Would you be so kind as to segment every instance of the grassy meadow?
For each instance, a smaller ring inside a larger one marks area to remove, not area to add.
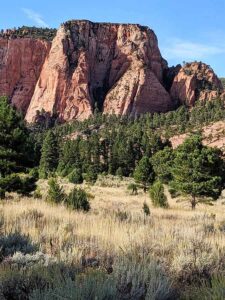
[[[72,211],[62,205],[52,205],[44,201],[48,188],[47,181],[41,179],[38,183],[41,190],[42,199],[21,197],[15,194],[8,195],[7,199],[0,202],[0,226],[1,230],[0,241],[0,279],[2,280],[0,288],[0,299],[181,299],[223,299],[224,289],[225,239],[225,221],[224,212],[225,208],[223,199],[219,199],[213,206],[203,205],[197,206],[196,210],[192,211],[189,204],[180,198],[172,198],[167,188],[165,189],[169,204],[169,209],[156,208],[152,207],[149,195],[140,190],[137,195],[131,195],[126,188],[132,179],[122,179],[110,176],[99,178],[93,187],[83,183],[82,187],[92,195],[90,202],[91,209],[88,213]],[[66,194],[75,186],[64,179],[60,179]],[[150,206],[150,215],[146,216],[143,211],[144,201]],[[223,290],[217,288],[222,284]],[[212,285],[215,280],[216,288]]]

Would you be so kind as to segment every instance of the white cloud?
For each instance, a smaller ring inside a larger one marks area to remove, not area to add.
[[[22,11],[25,13],[27,17],[36,23],[36,25],[40,26],[41,27],[49,27],[49,25],[45,22],[40,14],[30,9],[26,8],[22,8]]]
[[[207,57],[220,54],[225,53],[225,45],[219,46],[213,46],[209,44],[204,44],[191,42],[189,41],[185,41],[174,39],[170,44],[168,43],[166,47],[164,47],[162,53],[163,51],[164,56],[170,59],[175,59],[175,58],[187,60],[194,60],[203,59]]]

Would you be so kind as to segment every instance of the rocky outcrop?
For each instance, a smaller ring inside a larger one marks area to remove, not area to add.
[[[179,66],[168,68],[167,63],[162,57],[159,51],[157,37],[151,29],[135,24],[123,24],[95,23],[85,21],[69,21],[61,25],[58,31],[50,29],[42,29],[25,27],[0,32],[0,95],[7,95],[11,100],[12,104],[25,114],[28,122],[42,121],[48,119],[57,119],[62,122],[77,119],[81,120],[90,116],[96,108],[106,114],[114,113],[123,115],[128,114],[135,116],[147,112],[166,112],[182,104],[193,106],[197,100],[211,100],[219,96],[225,100],[225,95],[221,82],[209,66],[201,62],[187,63],[183,67]]]
[[[212,69],[207,65],[201,62],[196,62],[192,63],[186,63],[180,70],[174,79],[170,92],[171,96],[174,100],[179,100],[180,102],[189,106],[193,106],[197,100],[211,100],[220,97],[223,91],[223,87],[221,82]]]
[[[158,46],[157,39],[153,31],[140,25],[97,23],[86,21],[70,21],[60,27],[54,40],[48,57],[45,62],[26,115],[27,122],[33,122],[42,109],[52,115],[56,114],[61,121],[87,118],[96,107],[105,113],[128,114],[136,115],[145,112],[164,112],[172,109],[173,105],[170,95],[163,86],[163,74],[168,65],[161,56]]]
[[[10,97],[12,104],[16,106],[18,110],[26,112],[34,92],[35,86],[38,80],[43,64],[50,49],[50,43],[39,39],[25,38],[16,39],[0,38],[0,96],[4,95]]]

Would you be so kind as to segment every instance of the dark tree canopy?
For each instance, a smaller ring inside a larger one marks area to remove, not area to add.
[[[55,172],[58,164],[58,144],[55,135],[52,131],[48,131],[48,132],[44,140],[41,153],[41,158],[40,163],[39,174],[40,178],[46,178],[50,175]]]
[[[0,188],[7,192],[16,191],[22,194],[29,194],[35,187],[35,179],[30,176],[25,175],[29,168],[32,164],[32,155],[31,146],[29,140],[29,133],[26,127],[21,115],[17,113],[15,109],[10,106],[6,97],[0,97]]]
[[[171,170],[172,176],[173,176],[172,185],[175,189],[183,193],[191,196],[191,203],[193,210],[199,201],[204,201],[197,198],[205,197],[215,199],[219,196],[224,185],[224,160],[221,158],[222,154],[220,150],[203,146],[201,136],[195,135],[188,139],[173,152],[175,156]]]

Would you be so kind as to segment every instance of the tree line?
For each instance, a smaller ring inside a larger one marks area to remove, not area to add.
[[[189,112],[184,106],[175,111],[165,114],[143,115],[138,118],[112,116],[106,116],[96,112],[89,119],[82,122],[76,121],[70,124],[57,125],[52,128],[44,128],[42,123],[27,128],[22,118],[9,104],[6,98],[0,97],[0,186],[1,198],[4,198],[5,192],[17,191],[22,194],[28,194],[35,189],[35,183],[38,178],[47,179],[56,176],[67,177],[70,182],[79,184],[85,181],[92,183],[96,181],[99,174],[110,174],[120,176],[134,177],[136,184],[146,192],[150,188],[151,197],[157,199],[157,195],[162,194],[162,184],[168,184],[171,189],[189,195],[193,210],[199,202],[210,203],[211,199],[215,199],[219,196],[224,185],[224,162],[222,152],[217,149],[209,148],[203,145],[200,134],[196,132],[181,145],[177,149],[173,150],[167,137],[174,132],[183,132],[192,128],[193,124],[203,124],[224,118],[224,105],[221,100],[198,105]],[[162,205],[166,206],[165,202],[161,196]],[[137,187],[133,185],[133,193]]]

